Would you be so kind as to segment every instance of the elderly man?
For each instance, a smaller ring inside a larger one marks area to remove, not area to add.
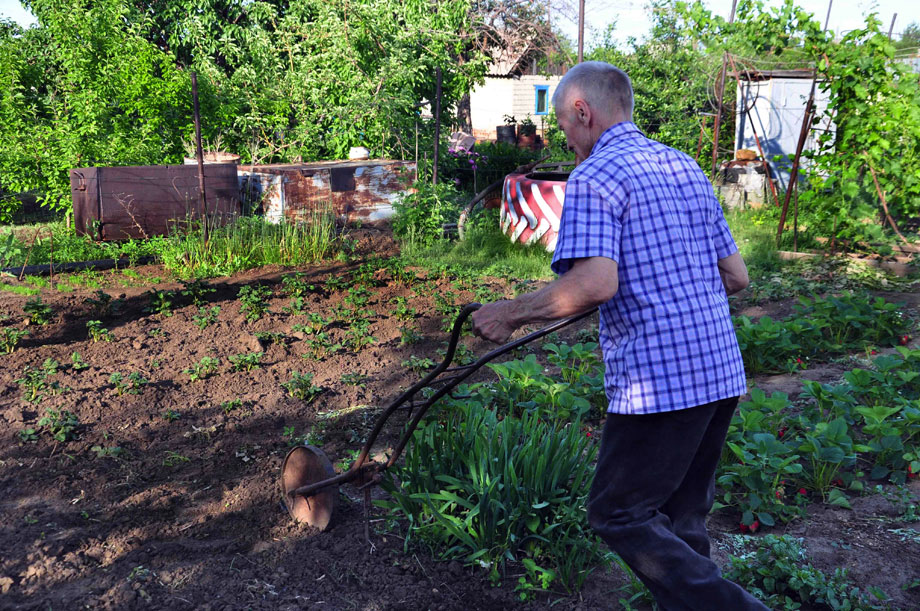
[[[708,180],[691,157],[646,138],[631,121],[634,95],[626,73],[603,62],[585,62],[571,69],[562,79],[553,98],[559,124],[580,163],[570,175],[552,268],[560,277],[539,291],[484,305],[473,317],[474,332],[490,341],[505,342],[520,325],[546,322],[599,307],[601,345],[606,369],[605,384],[609,404],[588,510],[589,522],[610,547],[626,561],[664,609],[738,610],[767,608],[739,586],[722,578],[718,566],[711,559],[705,520],[714,500],[714,475],[738,396],[747,392],[744,372],[726,297],[748,285],[748,274]]]

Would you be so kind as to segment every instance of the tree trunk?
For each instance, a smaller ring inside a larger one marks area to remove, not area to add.
[[[471,105],[469,91],[463,95],[458,104],[457,109],[457,120],[460,130],[472,135]]]

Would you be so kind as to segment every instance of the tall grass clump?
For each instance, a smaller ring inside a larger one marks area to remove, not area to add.
[[[335,217],[330,207],[314,210],[303,222],[284,221],[274,224],[260,217],[240,217],[230,224],[211,230],[207,244],[203,239],[201,227],[197,227],[185,232],[173,234],[158,253],[165,267],[181,277],[207,277],[230,274],[242,270],[270,264],[287,265],[297,265],[326,259],[336,252],[338,244],[335,228]]]
[[[409,264],[432,269],[448,267],[480,275],[502,277],[518,280],[544,279],[554,277],[550,267],[552,256],[541,244],[525,245],[511,241],[500,229],[497,210],[486,210],[471,219],[467,227],[466,236],[463,241],[442,239],[426,244],[405,240],[401,242],[401,255]]]
[[[0,228],[0,267],[7,267],[79,261],[126,258],[135,261],[140,257],[156,254],[165,238],[155,238],[147,240],[127,240],[115,242],[98,242],[87,236],[77,235],[74,229],[68,227],[61,221],[50,222],[18,227],[15,232],[12,227]]]
[[[517,585],[523,599],[540,589],[578,590],[592,570],[609,558],[604,545],[589,530],[586,517],[586,501],[593,475],[591,466],[598,451],[591,438],[582,431],[580,422],[548,421],[537,411],[499,418],[489,402],[489,392],[482,392],[467,401],[453,401],[424,426],[416,430],[402,465],[389,472],[383,484],[393,499],[379,503],[409,521],[407,542],[418,541],[429,545],[437,555],[485,568],[496,585],[511,570],[524,572]]]
[[[752,279],[759,279],[781,269],[785,262],[779,258],[776,243],[776,231],[778,220],[778,215],[770,205],[755,209],[742,209],[738,208],[726,210],[725,216],[737,246],[748,268],[749,273]]]

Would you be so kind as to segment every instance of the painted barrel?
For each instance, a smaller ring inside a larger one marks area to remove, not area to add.
[[[500,221],[502,230],[511,240],[525,244],[541,243],[549,252],[555,251],[568,173],[564,172],[533,172],[528,174],[514,173],[507,175],[504,181],[500,211]]]

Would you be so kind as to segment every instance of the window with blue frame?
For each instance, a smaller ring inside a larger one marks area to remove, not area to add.
[[[548,114],[549,99],[548,95],[549,85],[535,85],[535,115],[544,115]]]

